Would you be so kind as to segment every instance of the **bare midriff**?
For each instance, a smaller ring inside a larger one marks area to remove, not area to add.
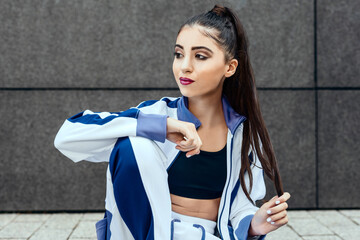
[[[220,197],[215,199],[195,199],[179,196],[172,194],[170,194],[172,205],[172,211],[185,215],[195,217],[206,219],[213,221],[217,221],[217,218],[218,210],[221,198]]]

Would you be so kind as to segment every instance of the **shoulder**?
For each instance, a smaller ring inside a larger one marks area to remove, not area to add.
[[[159,108],[177,108],[177,103],[180,98],[181,97],[170,97],[166,96],[164,97],[159,98],[161,99],[149,100],[143,101],[139,103],[136,107],[140,109],[143,108],[150,108],[154,109]]]
[[[173,118],[177,116],[177,109],[178,101],[179,101],[181,97],[170,97],[166,96],[159,99],[153,100],[147,100],[140,103],[136,106],[136,109],[144,113],[168,115],[168,116]]]

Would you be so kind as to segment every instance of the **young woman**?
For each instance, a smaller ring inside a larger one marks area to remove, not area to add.
[[[159,100],[150,100],[142,102],[137,106],[121,112],[94,112],[87,110],[67,119],[59,131],[55,139],[55,146],[65,155],[76,162],[82,160],[95,162],[108,161],[107,178],[107,187],[104,218],[96,223],[98,239],[239,239],[264,239],[267,233],[275,230],[288,222],[286,201],[291,197],[289,193],[283,193],[282,185],[272,145],[260,111],[254,77],[248,53],[247,39],[243,28],[236,14],[229,8],[217,5],[206,13],[191,17],[179,30],[174,50],[173,73],[183,97],[164,97]],[[275,184],[278,195],[258,208],[254,202],[265,197],[264,171]]]

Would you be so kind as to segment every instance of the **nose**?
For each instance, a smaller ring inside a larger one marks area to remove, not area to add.
[[[188,57],[184,57],[182,62],[181,65],[181,71],[185,73],[186,72],[191,72],[193,69],[192,62],[189,56]]]

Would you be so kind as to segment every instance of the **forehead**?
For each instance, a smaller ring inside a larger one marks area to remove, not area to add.
[[[179,44],[183,46],[185,50],[187,49],[191,49],[191,47],[196,46],[204,46],[209,48],[214,51],[222,51],[222,50],[215,40],[205,34],[205,32],[209,32],[211,35],[215,35],[216,32],[214,30],[197,25],[193,25],[195,26],[185,26],[178,35],[177,37],[176,44]]]

